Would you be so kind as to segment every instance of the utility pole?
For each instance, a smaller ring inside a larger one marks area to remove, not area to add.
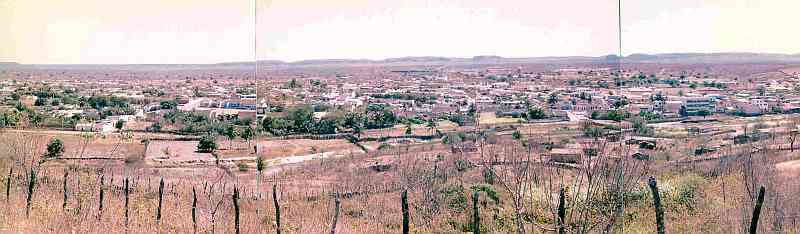
[[[257,5],[258,0],[254,0],[254,18],[253,23],[254,21],[254,28],[253,26],[254,32],[253,50],[254,66],[254,75],[253,79],[254,83],[254,91],[256,95],[255,100],[255,110],[256,129],[258,126],[258,120],[257,116],[258,112],[258,105],[259,101],[258,94],[258,73],[257,40],[257,23],[258,19],[257,15],[258,9],[258,3]],[[258,134],[254,134],[254,138],[256,143],[255,146],[255,156],[260,158],[260,151],[258,145]]]

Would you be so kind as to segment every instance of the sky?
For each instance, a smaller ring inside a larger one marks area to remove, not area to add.
[[[243,0],[0,0],[0,61],[17,62],[29,64],[143,64],[207,63],[251,61],[255,58],[294,61],[309,59],[380,59],[393,57],[422,56],[471,57],[478,55],[496,55],[506,57],[575,56],[599,56],[618,53],[617,0],[493,0]],[[622,53],[734,52],[800,53],[800,30],[796,30],[796,9],[800,9],[800,0],[673,0],[667,1],[623,0],[622,5]]]

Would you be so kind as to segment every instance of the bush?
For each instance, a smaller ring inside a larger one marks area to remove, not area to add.
[[[442,195],[447,205],[448,209],[454,212],[460,213],[466,211],[468,204],[467,198],[463,186],[459,185],[448,185],[439,191]]]
[[[241,161],[237,162],[236,164],[239,171],[248,171],[249,167],[247,164]]]
[[[469,161],[460,159],[455,161],[454,162],[455,166],[457,171],[462,172],[463,172],[469,169],[473,166]]]
[[[60,139],[54,138],[48,143],[47,147],[47,151],[44,156],[44,158],[57,158],[62,156],[65,151],[64,146]]]
[[[675,187],[672,196],[672,198],[675,204],[686,207],[690,211],[694,211],[695,206],[697,197],[699,192],[700,186],[706,182],[705,179],[697,175],[691,174],[680,178],[675,181]]]
[[[527,113],[526,116],[529,120],[536,119],[543,119],[547,117],[546,113],[542,109],[537,107],[532,107],[534,108],[530,108]]]
[[[198,152],[207,153],[213,152],[217,149],[217,145],[214,137],[210,135],[207,135],[202,137],[198,144],[197,149]]]
[[[377,148],[377,150],[382,150],[387,149],[391,147],[392,146],[386,143],[381,143]]]

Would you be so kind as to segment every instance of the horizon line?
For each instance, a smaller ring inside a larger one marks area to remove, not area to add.
[[[454,56],[442,56],[432,55],[412,56],[390,57],[385,57],[377,59],[367,58],[316,58],[295,60],[275,59],[266,58],[257,60],[259,62],[269,61],[278,62],[289,64],[311,61],[334,61],[338,60],[345,61],[365,61],[380,62],[392,59],[415,58],[436,58],[459,59],[473,59],[477,57],[498,57],[504,59],[520,59],[543,58],[570,58],[575,57],[594,58],[598,58],[610,56],[619,56],[616,54],[611,53],[602,55],[575,55],[553,56],[525,56],[521,57],[515,56],[508,57],[497,55],[475,55],[470,57]],[[0,61],[0,65],[9,65],[50,66],[98,66],[102,65],[121,66],[162,66],[166,65],[177,66],[216,65],[239,64],[255,63],[257,61],[225,61],[210,63],[104,63],[22,63],[14,61]],[[763,52],[735,51],[727,51],[723,52],[677,52],[655,53],[631,53],[623,56],[623,58],[633,55],[665,55],[684,54],[688,55],[693,54],[742,54],[773,55],[800,56],[800,53],[785,53]]]

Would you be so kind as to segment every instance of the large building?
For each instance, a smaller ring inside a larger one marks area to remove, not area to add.
[[[713,113],[715,109],[713,99],[708,97],[689,97],[683,99],[681,108],[682,112],[686,115],[695,115],[702,111],[707,111],[707,113]]]

